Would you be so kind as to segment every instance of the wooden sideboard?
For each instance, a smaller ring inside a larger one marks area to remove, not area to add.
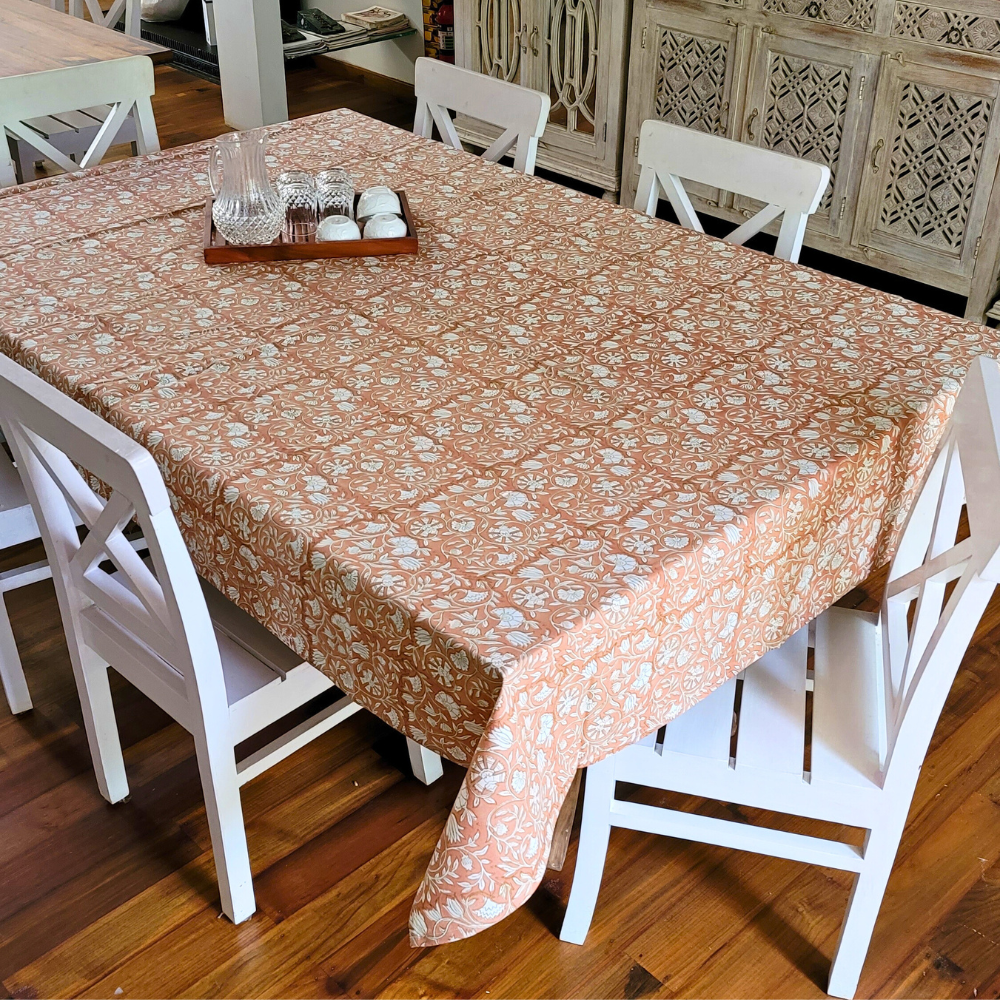
[[[969,297],[966,315],[980,320],[996,296],[1000,253],[1000,192],[996,183],[1000,143],[1000,7],[994,0],[961,0],[946,8],[907,0],[635,0],[623,166],[623,203],[633,198],[637,180],[635,153],[642,120],[656,118],[826,163],[832,169],[831,187],[807,231],[806,244]],[[754,206],[717,191],[700,190],[700,209],[738,222],[755,211]]]
[[[952,0],[945,6],[910,0],[634,0],[630,11],[626,0],[457,0],[456,46],[458,63],[551,93],[554,111],[538,160],[542,166],[614,191],[621,176],[621,203],[632,204],[638,177],[635,155],[641,122],[652,117],[826,163],[833,173],[831,187],[806,234],[807,245],[967,296],[967,316],[980,320],[997,296],[1000,267],[1000,185],[996,184],[1000,144],[1000,4],[995,0]],[[698,209],[737,222],[754,213],[757,207],[731,195],[695,188]],[[476,122],[461,121],[462,136],[481,146],[493,140]],[[627,98],[621,75],[627,66]]]
[[[609,198],[617,199],[621,176],[620,171],[630,19],[629,0],[456,0],[456,64],[550,94],[552,112],[537,156],[537,165],[603,188]],[[460,115],[455,123],[462,139],[484,148],[490,145],[500,131],[478,121]]]

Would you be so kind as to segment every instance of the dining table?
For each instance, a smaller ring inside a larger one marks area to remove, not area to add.
[[[346,167],[358,188],[381,183],[406,192],[417,225],[418,254],[209,267],[202,245],[210,143],[186,146],[0,191],[0,349],[110,421],[149,449],[162,472],[197,571],[390,726],[468,769],[410,911],[410,943],[420,947],[459,940],[497,923],[528,899],[544,875],[556,818],[578,770],[658,729],[799,629],[886,561],[972,358],[1000,351],[999,332],[876,290],[719,240],[435,143],[344,109],[269,127],[268,163],[272,169]]]

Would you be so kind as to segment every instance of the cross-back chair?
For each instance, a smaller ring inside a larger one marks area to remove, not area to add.
[[[136,442],[10,359],[0,355],[0,418],[41,531],[52,573],[101,795],[114,804],[127,797],[128,787],[108,678],[109,664],[190,732],[194,739],[224,912],[237,924],[253,915],[255,905],[239,787],[361,708],[343,695],[238,763],[234,747],[334,687],[333,683],[215,589],[199,580],[179,531],[160,472],[150,454]],[[134,519],[142,530],[149,557],[142,558],[122,533]],[[441,771],[437,756],[411,745],[411,759],[422,760]],[[109,490],[107,501],[94,492],[80,469],[100,480]],[[87,529],[81,541],[77,521]]]
[[[544,132],[550,108],[550,98],[543,93],[433,59],[420,56],[415,64],[415,92],[418,103],[413,133],[432,139],[435,124],[443,142],[459,150],[463,147],[448,110],[456,111],[503,128],[503,132],[481,157],[489,162],[497,162],[514,148],[514,168],[529,175],[534,173],[539,139]]]
[[[725,238],[726,242],[741,245],[782,215],[775,253],[777,257],[794,262],[798,260],[809,216],[817,210],[830,180],[830,169],[825,165],[656,120],[646,120],[641,127],[638,157],[641,170],[635,205],[636,210],[654,217],[660,196],[667,196],[681,225],[699,232],[705,232],[682,181],[697,182],[764,202],[764,207]]]
[[[563,940],[582,944],[590,925],[600,885],[611,827],[623,827],[807,862],[856,873],[829,978],[828,993],[848,999],[854,995],[926,750],[960,664],[1000,576],[1000,364],[982,357],[972,365],[943,438],[906,521],[890,571],[879,616],[833,607],[765,656],[660,731],[588,768],[577,867],[561,934]],[[618,781],[622,781],[865,829],[863,847],[616,798]],[[805,771],[806,699],[812,690],[811,770]],[[730,754],[737,683],[742,683],[734,758]],[[963,504],[967,510],[970,535],[956,542]]]

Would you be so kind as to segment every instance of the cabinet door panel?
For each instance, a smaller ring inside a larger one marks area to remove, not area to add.
[[[858,244],[961,275],[971,274],[997,164],[997,81],[915,64],[898,65],[886,58],[879,85],[861,199],[864,210],[857,233]]]
[[[650,43],[655,64],[653,72],[655,84],[651,116],[666,121],[704,132],[726,135],[729,126],[736,26],[676,18],[672,19],[657,17],[653,18]]]
[[[862,121],[864,91],[872,74],[872,59],[865,54],[758,32],[752,64],[747,114],[741,140],[777,152],[826,164],[831,169],[831,181],[818,210],[809,223],[811,229],[834,237],[850,232],[849,222],[855,200],[852,195],[858,136]],[[748,199],[736,198],[736,207],[751,216],[762,206]]]
[[[739,60],[738,42],[739,26],[731,19],[712,21],[659,5],[635,6],[628,103],[628,145],[624,154],[629,161],[628,182],[624,192],[628,199],[633,198],[637,180],[636,157],[639,131],[644,120],[657,119],[711,134],[728,135],[734,119],[735,85]],[[691,194],[712,205],[718,206],[724,194],[717,189],[691,182],[685,185]]]
[[[550,95],[551,110],[546,133],[546,143],[603,157],[604,129],[608,114],[607,99],[610,54],[607,49],[613,39],[621,36],[621,29],[614,31],[611,25],[615,4],[609,0],[549,0],[543,7],[544,36],[540,52],[538,89]]]
[[[456,22],[456,63],[466,68],[515,83],[530,85],[525,59],[527,13],[525,9],[533,0],[459,0]]]

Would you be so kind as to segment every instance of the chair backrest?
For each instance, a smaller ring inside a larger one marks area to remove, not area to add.
[[[69,13],[74,16],[84,18],[84,3],[93,23],[114,29],[124,12],[125,16],[125,33],[133,37],[140,38],[140,0],[114,0],[110,8],[106,11],[102,9],[98,0],[69,0]],[[50,0],[50,6],[57,10],[66,10],[65,0]]]
[[[940,444],[906,520],[889,573],[881,611],[887,764],[900,760],[920,765],[964,654],[1000,578],[1000,363],[981,356],[972,364]],[[963,505],[967,513],[969,536],[957,542]]]
[[[422,57],[415,61],[415,93],[418,101],[414,130],[417,134],[431,139],[435,124],[443,142],[457,149],[463,148],[448,111],[452,110],[503,128],[503,132],[483,154],[485,160],[496,163],[515,146],[514,165],[517,170],[530,174],[534,172],[538,141],[545,129],[550,107],[550,98],[543,93],[433,59]]]
[[[775,255],[790,261],[798,260],[809,215],[816,211],[829,184],[830,172],[828,166],[656,120],[646,120],[641,129],[638,156],[641,171],[635,209],[654,217],[661,192],[669,199],[681,225],[700,232],[704,230],[682,182],[686,179],[764,202],[766,206],[725,238],[726,242],[742,244],[783,214]]]
[[[94,628],[114,642],[128,662],[152,674],[156,690],[166,690],[171,707],[201,705],[203,712],[210,697],[225,710],[227,703],[217,640],[196,572],[176,523],[162,477],[151,455],[132,439],[7,357],[0,355],[0,418],[38,522],[52,571],[64,623],[71,646]],[[122,533],[133,519],[139,524],[149,551],[152,571]],[[87,481],[103,484],[106,500]],[[76,522],[84,524],[87,533],[81,542]],[[118,572],[113,575],[101,566],[109,560]]]

